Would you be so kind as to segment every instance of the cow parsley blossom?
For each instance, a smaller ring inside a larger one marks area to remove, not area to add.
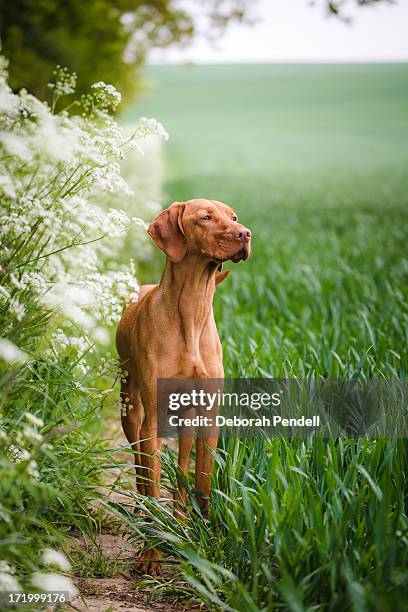
[[[61,312],[65,318],[80,326],[92,340],[93,329],[97,330],[95,340],[101,337],[101,328],[118,320],[127,297],[137,288],[132,266],[125,271],[105,268],[121,247],[128,228],[144,222],[125,211],[134,209],[135,190],[128,185],[121,173],[121,163],[128,153],[151,135],[168,138],[162,125],[152,119],[143,118],[130,135],[117,124],[109,113],[120,101],[120,95],[113,86],[100,82],[93,85],[90,94],[82,99],[82,113],[71,116],[64,110],[54,114],[55,102],[75,90],[76,77],[60,67],[56,70],[57,81],[51,85],[55,99],[51,108],[24,90],[15,95],[7,84],[7,61],[0,59],[0,108],[3,112],[0,121],[0,204],[2,219],[0,234],[2,245],[0,276],[0,307],[7,307],[7,320],[2,327],[10,334],[14,326],[24,325],[27,315],[25,303],[29,293],[47,308]],[[5,339],[0,351],[6,361],[22,359],[24,354]]]

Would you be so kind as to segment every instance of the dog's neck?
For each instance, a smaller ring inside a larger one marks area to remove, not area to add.
[[[188,252],[180,263],[175,263],[167,259],[164,271],[159,286],[159,293],[168,313],[179,318],[181,329],[185,344],[187,353],[197,353],[199,346],[199,340],[204,326],[212,311],[213,298],[215,291],[215,276],[218,264],[200,254]],[[177,309],[173,308],[176,303]]]

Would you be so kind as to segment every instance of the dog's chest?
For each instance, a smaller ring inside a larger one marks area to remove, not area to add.
[[[217,351],[215,350],[210,354],[206,352],[190,353],[191,352],[186,353],[180,358],[178,372],[175,376],[193,378],[219,378],[223,376],[222,355]]]
[[[150,342],[148,352],[148,370],[158,378],[223,378],[222,348],[217,334],[207,332],[198,339],[194,338],[186,340],[180,333],[173,337],[171,342],[164,342],[157,346]]]
[[[174,316],[170,318],[167,312],[162,312],[159,308],[154,312],[142,309],[138,323],[134,349],[135,362],[139,362],[140,376],[145,376],[147,370],[151,376],[159,378],[219,378],[223,377],[222,350],[211,306],[202,309],[193,307],[190,303],[188,309],[184,304],[180,304]],[[145,368],[140,367],[143,362]]]

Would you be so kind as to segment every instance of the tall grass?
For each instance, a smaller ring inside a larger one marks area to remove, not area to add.
[[[408,272],[406,250],[408,231],[406,165],[408,161],[406,107],[407,90],[406,65],[374,66],[217,66],[148,68],[153,87],[125,118],[147,106],[169,127],[172,135],[168,153],[169,179],[166,185],[170,200],[212,196],[234,206],[242,222],[253,230],[253,252],[249,261],[236,267],[215,294],[215,313],[223,346],[226,376],[257,377],[407,377]],[[202,601],[213,610],[379,610],[405,609],[408,586],[407,552],[407,445],[405,439],[236,440],[223,438],[216,455],[209,520],[199,514],[191,484],[187,525],[175,522],[167,505],[137,499],[147,513],[145,521],[127,516],[133,539],[164,548],[167,560],[180,562],[180,580],[165,581],[156,589],[190,601]],[[164,461],[169,488],[177,487],[172,452]]]
[[[403,439],[388,440],[341,439],[305,441],[275,438],[253,441],[222,439],[215,455],[216,464],[209,519],[203,517],[195,501],[193,488],[185,481],[189,494],[188,524],[175,520],[167,503],[136,497],[138,505],[144,510],[144,519],[136,518],[122,506],[116,508],[127,520],[131,541],[161,548],[170,562],[178,561],[180,577],[157,585],[156,591],[186,601],[202,601],[213,610],[324,610],[328,609],[391,610],[408,594],[408,523],[403,492],[406,486],[407,444]],[[174,458],[166,458],[164,464],[169,488],[176,487]],[[134,496],[126,490],[130,502]]]

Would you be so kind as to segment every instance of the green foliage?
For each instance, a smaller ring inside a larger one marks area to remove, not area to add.
[[[16,0],[12,2],[1,0],[0,5],[1,16],[0,33],[3,51],[11,60],[10,83],[14,90],[24,87],[42,99],[46,96],[46,85],[50,74],[57,63],[79,74],[77,91],[84,94],[91,84],[98,81],[104,81],[113,84],[122,91],[126,99],[131,99],[140,86],[138,67],[143,63],[148,48],[188,42],[196,32],[197,13],[180,7],[175,0],[100,0],[89,2],[70,0],[63,2],[56,0]],[[215,35],[232,20],[244,20],[246,0],[211,0],[207,7],[198,9],[208,14],[208,30]]]
[[[101,545],[96,540],[86,541],[85,547],[72,547],[68,555],[72,559],[74,575],[84,577],[107,577],[112,578],[129,569],[129,563],[125,561],[121,558],[122,551],[119,551],[115,556],[105,554]]]

